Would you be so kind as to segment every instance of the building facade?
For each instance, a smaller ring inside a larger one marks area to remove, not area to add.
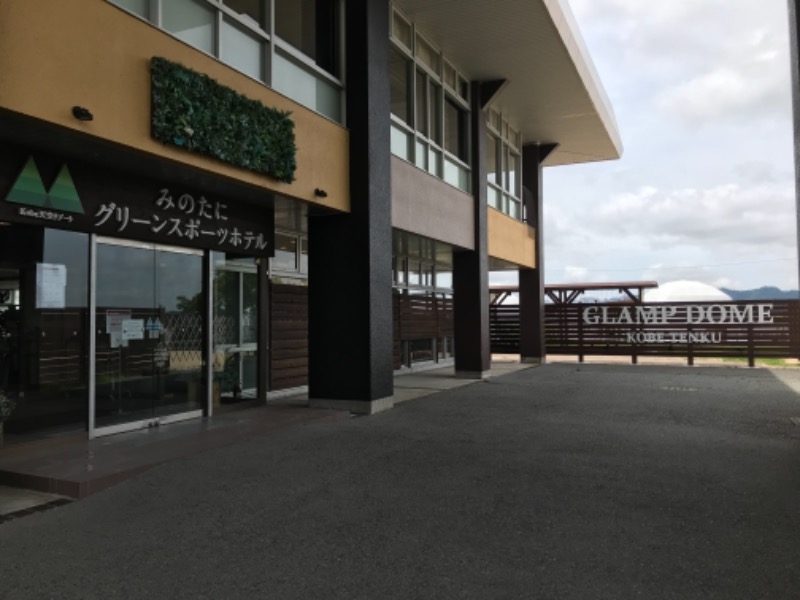
[[[307,385],[311,404],[367,414],[392,407],[394,370],[451,360],[459,376],[479,378],[489,369],[488,272],[497,269],[519,269],[521,302],[532,317],[521,324],[522,360],[541,360],[542,246],[542,167],[618,158],[621,148],[613,114],[565,4],[558,0],[486,2],[462,0],[456,22],[452,3],[421,0],[41,0],[34,3],[0,0],[0,384],[18,403],[6,426],[7,435],[35,435],[56,429],[86,428],[90,437],[208,416],[243,398],[262,403],[275,391]]]

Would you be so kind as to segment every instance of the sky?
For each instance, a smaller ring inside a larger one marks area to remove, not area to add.
[[[785,289],[798,289],[798,273],[787,10],[787,0],[568,0],[615,113],[624,148],[621,160],[544,169],[545,283],[657,280],[660,284],[679,279],[697,280],[720,288],[747,289],[770,285]]]

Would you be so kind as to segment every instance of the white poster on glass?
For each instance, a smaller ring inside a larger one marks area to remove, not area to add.
[[[45,309],[63,309],[65,306],[65,293],[67,272],[66,265],[61,264],[41,263],[37,263],[36,268],[36,308]]]

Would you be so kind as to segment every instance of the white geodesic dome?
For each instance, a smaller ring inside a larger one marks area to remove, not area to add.
[[[733,299],[717,288],[697,281],[681,280],[661,284],[658,288],[644,290],[644,302],[702,302],[706,301],[721,302],[727,302]]]

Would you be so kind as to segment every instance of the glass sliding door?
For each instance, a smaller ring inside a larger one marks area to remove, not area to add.
[[[227,257],[222,253],[212,251],[213,277],[213,333],[214,405],[232,403],[255,398],[257,393],[258,327],[258,278],[254,258]]]
[[[203,284],[203,252],[120,240],[98,239],[95,257],[95,377],[94,428],[100,435],[135,428],[152,426],[167,422],[201,415],[206,405],[207,391],[203,383],[204,282]]]

